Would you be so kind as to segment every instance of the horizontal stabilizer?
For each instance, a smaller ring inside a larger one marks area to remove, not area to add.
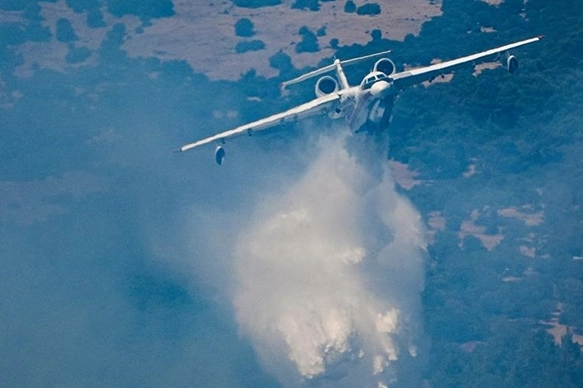
[[[284,89],[286,86],[304,81],[311,78],[324,74],[336,69],[336,65],[349,65],[353,64],[369,59],[388,54],[392,51],[390,50],[380,52],[360,57],[349,59],[342,61],[336,59],[334,63],[315,70],[300,76],[296,78],[282,83],[281,85],[281,89]]]
[[[391,50],[386,50],[388,51],[384,51],[360,57],[350,59],[339,62],[343,65],[348,65],[360,62],[369,59],[377,57],[382,55],[386,55],[391,53]]]

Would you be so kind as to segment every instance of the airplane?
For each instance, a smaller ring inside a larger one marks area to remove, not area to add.
[[[320,114],[335,119],[344,118],[349,127],[356,133],[365,131],[369,133],[387,128],[391,119],[392,108],[396,97],[405,88],[427,81],[431,81],[466,65],[473,66],[477,61],[498,55],[501,62],[512,75],[518,68],[518,60],[509,50],[536,42],[544,37],[538,36],[471,55],[423,67],[397,72],[394,62],[386,57],[378,59],[375,63],[371,72],[364,77],[359,86],[349,86],[343,67],[389,54],[390,50],[346,60],[335,59],[333,63],[281,84],[282,90],[289,86],[322,75],[316,82],[315,87],[316,98],[308,102],[285,111],[179,147],[175,152],[184,152],[211,143],[219,143],[215,149],[215,160],[220,166],[227,155],[223,147],[227,140],[289,123]],[[336,73],[336,78],[326,74],[333,71]]]

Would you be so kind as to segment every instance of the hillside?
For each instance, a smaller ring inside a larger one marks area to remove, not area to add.
[[[319,11],[292,8],[294,2],[252,8],[234,6],[232,1],[208,2],[195,8],[186,1],[47,0],[26,2],[8,1],[0,3],[0,128],[0,195],[1,293],[0,344],[8,356],[0,362],[0,375],[7,386],[79,385],[112,386],[193,386],[275,387],[284,385],[257,356],[254,340],[241,335],[230,296],[236,284],[229,255],[257,204],[281,197],[291,181],[302,175],[315,151],[311,128],[332,131],[327,120],[315,120],[262,137],[232,142],[232,163],[221,169],[213,165],[211,149],[177,158],[169,152],[180,144],[284,109],[313,97],[313,84],[299,85],[282,98],[279,83],[333,55],[344,59],[390,48],[398,67],[425,65],[537,35],[545,35],[545,40],[516,51],[521,67],[513,77],[497,65],[456,72],[452,78],[404,90],[395,105],[388,158],[400,192],[419,211],[428,243],[421,311],[424,335],[414,373],[401,372],[429,387],[511,386],[516,387],[583,386],[583,283],[583,204],[581,167],[583,163],[583,11],[575,2],[534,0],[413,2],[393,1],[376,16],[345,12],[346,1],[316,1]],[[317,51],[297,53],[296,48],[302,39],[300,28],[304,26],[317,37]],[[235,23],[249,17],[257,34],[249,37],[235,36]],[[237,42],[261,40],[266,47],[236,54]],[[350,67],[350,82],[357,82],[371,64]],[[340,373],[315,380],[315,384],[332,385],[346,377]]]

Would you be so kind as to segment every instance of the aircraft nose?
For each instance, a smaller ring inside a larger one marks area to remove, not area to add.
[[[375,97],[382,97],[386,94],[390,88],[390,84],[388,82],[383,80],[379,80],[372,85],[371,90],[371,94]]]

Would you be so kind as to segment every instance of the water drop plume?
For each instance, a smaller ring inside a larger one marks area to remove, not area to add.
[[[283,195],[262,200],[235,243],[233,300],[237,320],[244,334],[250,338],[262,361],[284,386],[302,386],[316,383],[320,386],[401,386],[418,381],[407,365],[416,363],[420,341],[420,294],[423,288],[423,257],[425,249],[424,233],[419,213],[403,195],[397,192],[393,178],[382,154],[382,146],[370,148],[370,140],[353,140],[357,137],[344,132],[319,138],[317,155],[301,176],[286,188]]]

